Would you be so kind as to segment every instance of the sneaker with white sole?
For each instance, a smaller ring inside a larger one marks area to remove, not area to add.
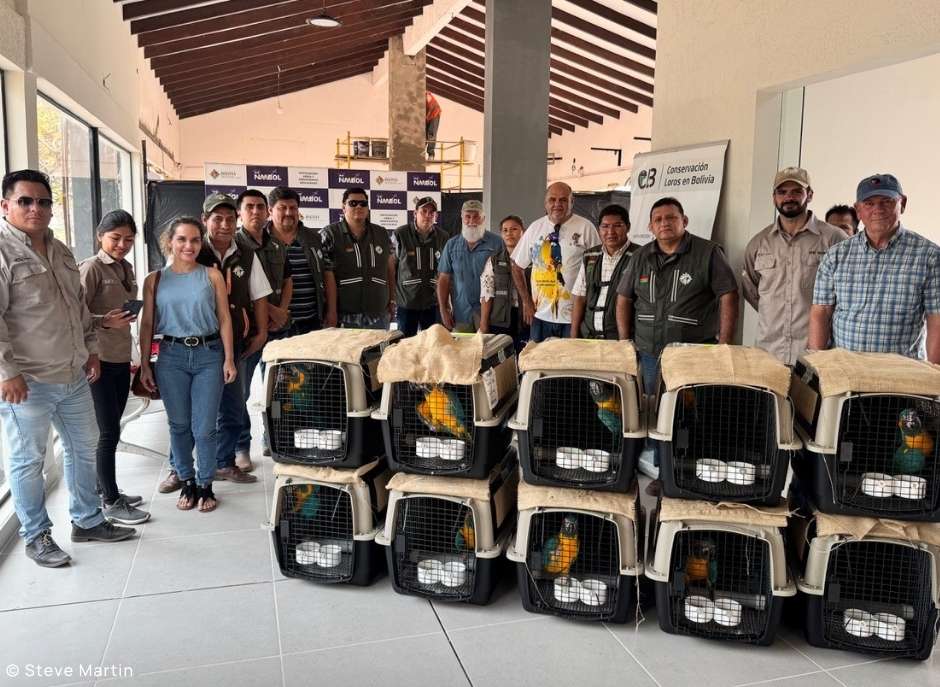
[[[103,509],[103,514],[108,521],[115,523],[126,525],[136,525],[141,524],[149,520],[152,515],[148,512],[140,509],[130,504],[125,496],[121,495],[113,504],[105,505]]]

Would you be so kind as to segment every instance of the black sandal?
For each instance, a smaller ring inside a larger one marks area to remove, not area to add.
[[[198,498],[198,488],[194,479],[190,479],[182,482],[181,490],[178,499],[176,507],[180,510],[191,510],[196,506]]]
[[[197,487],[198,497],[198,503],[199,511],[205,513],[210,512],[215,510],[218,504],[218,501],[213,492],[212,484],[211,482],[206,485]],[[212,502],[211,507],[204,508],[203,505],[206,500],[211,500]]]

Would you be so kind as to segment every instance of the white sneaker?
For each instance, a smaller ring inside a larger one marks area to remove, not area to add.
[[[251,460],[250,453],[246,451],[240,451],[236,453],[235,464],[242,472],[250,472],[255,468]]]

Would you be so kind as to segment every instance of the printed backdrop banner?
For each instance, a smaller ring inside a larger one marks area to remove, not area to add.
[[[653,239],[649,231],[650,207],[662,197],[674,197],[681,203],[689,220],[688,231],[704,238],[711,238],[722,184],[725,155],[728,144],[728,140],[649,153],[636,154],[634,161],[631,182],[630,217],[631,223],[630,240],[642,245]]]
[[[441,207],[440,173],[343,169],[312,167],[292,167],[272,165],[253,165],[214,163],[205,163],[205,193],[222,192],[237,195],[248,188],[256,189],[266,194],[278,186],[288,186],[299,193],[302,222],[310,228],[321,228],[329,223],[338,221],[341,217],[342,195],[346,188],[361,187],[368,191],[370,203],[370,218],[372,222],[391,230],[413,220],[414,199],[424,196],[432,196]]]

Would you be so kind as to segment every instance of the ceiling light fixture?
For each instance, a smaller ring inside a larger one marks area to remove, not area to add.
[[[323,10],[319,15],[307,19],[306,21],[309,25],[322,28],[334,28],[341,25],[340,21],[326,12],[326,0],[324,0],[323,6]]]

